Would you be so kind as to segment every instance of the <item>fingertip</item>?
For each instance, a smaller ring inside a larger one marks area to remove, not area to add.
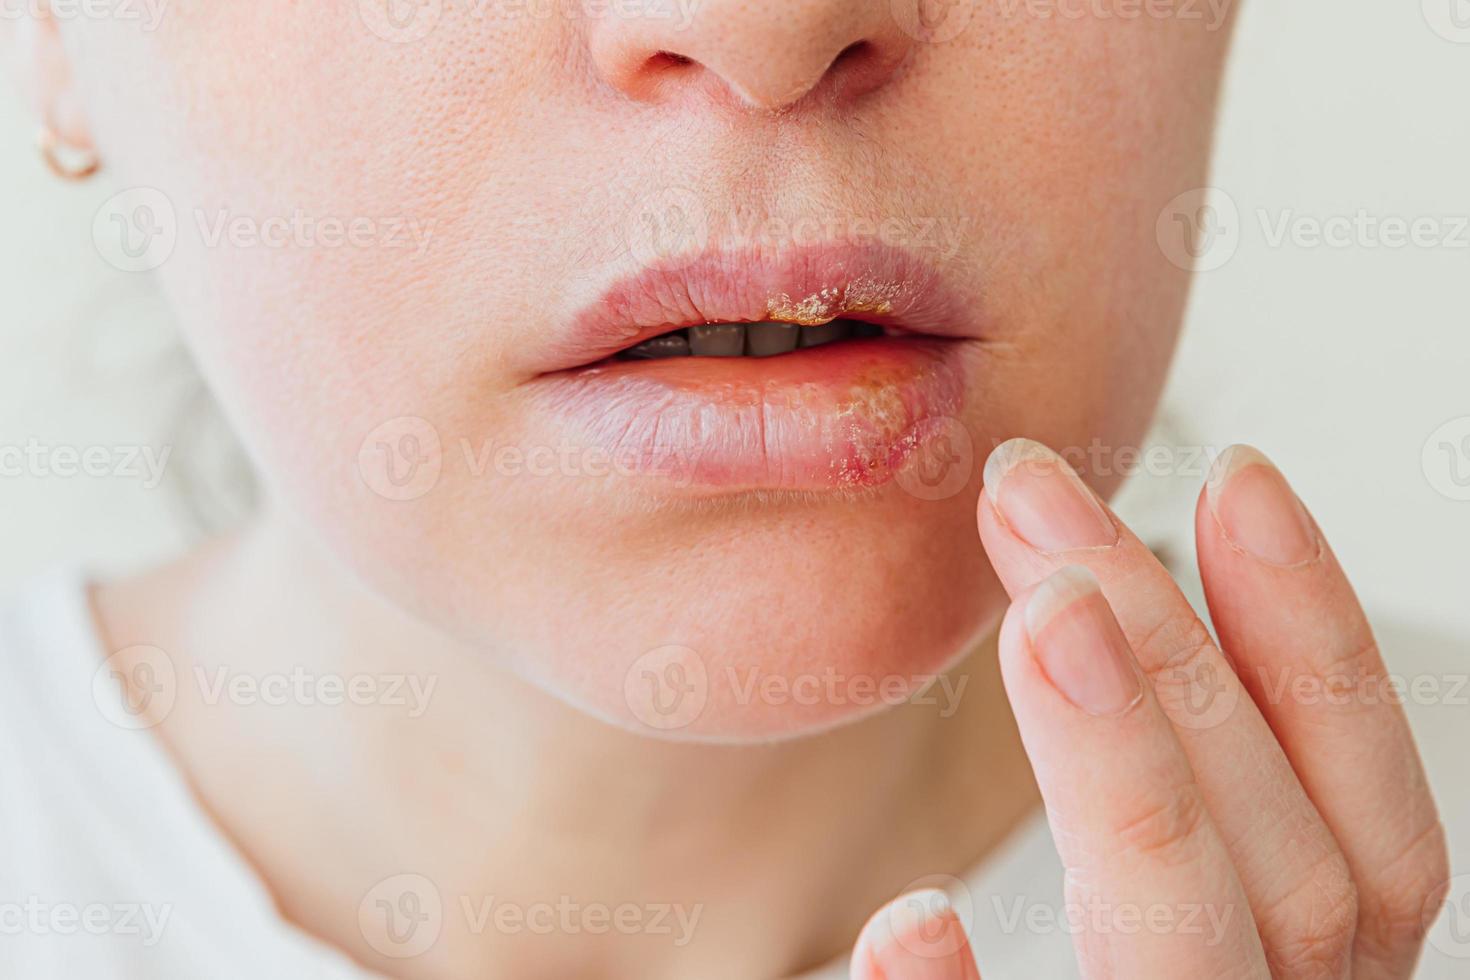
[[[1234,475],[1252,465],[1272,465],[1270,461],[1261,451],[1250,445],[1237,443],[1229,446],[1215,458],[1207,475],[1203,489],[1205,500],[1212,510],[1217,508],[1220,491]]]
[[[1004,615],[998,635],[997,647],[1003,671],[1008,671],[1029,660],[1028,646],[1029,642],[1025,623],[1026,611],[1031,596],[1042,583],[1037,583],[1018,593],[1012,600]]]
[[[996,517],[988,482],[982,487],[982,491],[978,496],[976,507],[976,513],[977,525],[983,538],[987,528],[995,523]]]
[[[1321,536],[1314,522],[1280,470],[1265,454],[1248,445],[1233,445],[1217,458],[1206,481],[1202,496],[1216,533],[1234,550],[1268,565],[1282,567],[1302,566],[1320,557],[1323,549]]]
[[[853,980],[977,980],[979,976],[964,928],[946,893],[939,889],[924,889],[902,895],[877,910],[863,928],[851,956],[850,973]]]
[[[1032,697],[1030,708],[1023,709],[1017,696],[1049,688],[1070,705],[1096,717],[1122,716],[1143,697],[1143,686],[1131,648],[1095,574],[1084,565],[1064,565],[1020,596],[1009,611],[1001,643],[1002,675],[1018,719],[1030,709],[1049,714],[1056,708]]]
[[[1018,592],[1004,615],[997,638],[997,651],[1003,684],[1018,720],[1031,712],[1027,705],[1035,700],[1034,692],[1037,688],[1049,686],[1036,661],[1027,626],[1027,611],[1033,596],[1045,583],[1044,579]]]
[[[1006,557],[1015,550],[1007,547],[1010,534],[988,493],[981,493],[977,502],[976,519],[980,539],[987,556],[998,573],[1003,573],[1007,564],[1014,564],[1017,559],[1012,559],[1008,562]],[[1003,581],[1008,577],[1002,574]]]

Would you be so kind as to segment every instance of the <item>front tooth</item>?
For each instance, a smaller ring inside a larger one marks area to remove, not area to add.
[[[799,340],[800,328],[794,324],[774,322],[751,323],[746,329],[746,353],[755,357],[767,357],[786,353],[795,349]]]
[[[653,337],[624,352],[624,358],[632,360],[647,360],[677,357],[686,357],[690,355],[690,342],[683,332],[676,332]]]
[[[884,331],[882,326],[874,323],[862,321],[855,321],[852,327],[852,337],[860,339],[884,337]]]
[[[799,346],[803,349],[818,346],[847,338],[849,334],[849,324],[841,320],[835,320],[828,323],[814,326],[801,326]]]
[[[694,357],[738,357],[743,355],[745,343],[745,328],[743,324],[723,323],[689,327],[689,344]]]

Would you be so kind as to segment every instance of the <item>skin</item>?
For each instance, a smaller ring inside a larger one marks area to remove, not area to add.
[[[587,710],[631,724],[620,681],[641,654],[677,642],[715,663],[780,671],[792,653],[847,674],[928,673],[952,664],[996,624],[1003,594],[968,538],[979,465],[963,492],[935,503],[890,490],[855,503],[840,496],[670,505],[616,479],[475,472],[499,448],[556,449],[567,430],[539,401],[531,361],[566,338],[566,326],[614,280],[645,265],[640,219],[668,195],[696,200],[720,246],[782,249],[796,226],[819,239],[874,236],[865,226],[895,221],[889,235],[939,268],[986,329],[965,357],[970,392],[960,419],[979,454],[1020,432],[1062,446],[1134,444],[1147,425],[1173,346],[1189,280],[1159,248],[1154,220],[1167,200],[1203,182],[1227,28],[1187,19],[1046,19],[984,7],[953,40],[927,44],[902,31],[887,1],[703,2],[691,21],[627,15],[492,16],[471,4],[416,42],[384,41],[348,2],[311,11],[280,0],[247,7],[176,3],[151,33],[121,19],[66,19],[26,30],[62,76],[68,101],[119,187],[155,187],[171,200],[182,227],[174,253],[155,272],[200,363],[282,515],[384,599],[443,635]],[[385,500],[359,463],[362,447],[401,418],[427,419],[446,455],[438,484],[417,500]],[[380,245],[266,247],[211,233],[222,214],[256,224],[297,215],[382,221]],[[801,733],[851,718],[824,705],[777,715],[741,709],[722,685],[702,721],[708,735],[737,738]],[[760,617],[708,608],[710,582],[740,582]],[[888,610],[888,615],[806,615],[830,600],[830,582],[842,582],[847,611]],[[426,231],[428,247],[391,247],[386,236],[397,219]],[[685,51],[690,65],[660,70],[657,51]],[[832,63],[859,41],[870,54]],[[629,606],[630,580],[647,599]]]
[[[287,918],[377,970],[401,976],[782,976],[843,951],[871,911],[925,873],[963,869],[990,849],[1033,805],[1036,781],[1070,835],[1114,836],[1126,823],[1110,808],[1057,810],[1076,781],[1129,766],[1115,746],[1087,769],[1076,747],[1111,745],[1046,697],[1008,620],[998,662],[984,639],[1043,569],[987,525],[979,465],[990,448],[1020,433],[1058,447],[1128,447],[1147,427],[1173,347],[1189,282],[1156,240],[1155,220],[1168,200],[1203,183],[1228,24],[1174,18],[1045,18],[984,4],[952,39],[919,41],[877,0],[704,0],[686,22],[630,15],[473,17],[462,9],[419,39],[387,40],[349,4],[174,4],[153,32],[118,19],[5,19],[0,29],[37,111],[72,147],[95,147],[118,185],[158,188],[180,215],[180,242],[157,272],[189,343],[259,469],[267,502],[248,528],[157,572],[105,584],[94,598],[108,648],[144,643],[166,650],[180,677],[217,668],[359,676],[399,671],[440,682],[430,710],[414,720],[383,706],[334,712],[211,702],[191,683],[156,729],[212,815],[266,882]],[[447,464],[432,491],[407,501],[377,493],[359,455],[372,434],[404,417],[427,419],[451,460],[492,447],[555,447],[559,428],[537,399],[528,357],[552,345],[610,277],[637,271],[636,219],[672,192],[694,198],[719,241],[779,250],[791,222],[839,219],[840,230],[889,219],[974,306],[985,336],[966,347],[967,398],[956,416],[977,447],[963,488],[937,502],[889,484],[869,494],[753,494],[668,501],[627,480],[561,472],[539,479]],[[1331,766],[1255,716],[1238,752],[1203,765],[1203,736],[1173,744],[1148,697],[1125,716],[1123,737],[1209,787],[1214,862],[1171,887],[1250,901],[1253,923],[1229,949],[1242,973],[1289,961],[1326,909],[1339,930],[1317,947],[1396,976],[1418,943],[1407,917],[1380,938],[1343,910],[1406,906],[1440,870],[1428,843],[1393,867],[1404,881],[1372,882],[1350,820],[1383,821],[1372,800],[1332,796]],[[447,921],[445,940],[408,962],[382,954],[357,922],[364,894],[407,867],[454,895],[701,904],[705,919],[687,946],[649,935],[496,935]],[[969,679],[954,712],[823,697],[805,704],[740,701],[729,683],[712,683],[702,716],[679,731],[649,731],[622,685],[639,656],[671,644],[778,680],[825,668],[850,678]],[[1282,911],[1262,907],[1220,807],[1248,752],[1282,754],[1270,790],[1319,841],[1321,861]],[[428,234],[426,247],[261,246],[202,233],[222,211],[255,222],[298,214],[403,222]],[[1125,562],[1095,569],[1115,607],[1125,589],[1181,613],[1135,542],[1126,560],[1138,575],[1113,585]],[[1180,948],[1108,951],[1100,962],[1187,963]],[[1251,598],[1248,570],[1231,569],[1223,599],[1235,623]],[[1261,632],[1217,626],[1266,657]],[[1116,888],[1154,888],[1146,860]],[[1120,477],[1107,467],[1085,477],[1105,497]],[[1321,620],[1346,615],[1339,585]],[[1382,736],[1402,719],[1362,716]],[[973,538],[976,501],[988,557]]]
[[[977,519],[986,550],[1015,600],[999,633],[1001,670],[1067,871],[1068,901],[1081,908],[1208,907],[1236,912],[1218,936],[1167,929],[1132,935],[1090,923],[1074,940],[1085,975],[1408,977],[1449,882],[1444,837],[1400,703],[1379,696],[1387,671],[1361,608],[1324,538],[1272,464],[1254,450],[1236,446],[1218,461],[1196,509],[1195,536],[1218,647],[1161,565],[1113,514],[1118,539],[1112,545],[1039,550],[1006,518],[1004,464],[991,466]],[[977,977],[974,959],[952,911],[928,897],[928,920],[916,929],[912,912],[879,912],[853,955],[855,977]],[[1138,694],[1115,710],[1098,710],[1097,692],[1115,683],[1096,659],[1074,673],[1049,672],[1044,628],[1038,635],[1030,614],[1039,594],[1085,566],[1097,590],[1069,600],[1059,616],[1073,616],[1072,643],[1114,634]],[[1331,682],[1336,698],[1281,696],[1303,680]],[[1035,484],[1067,481],[1062,464],[1041,466]],[[1298,515],[1303,529],[1297,554],[1288,551]],[[1036,510],[1037,524],[1050,523],[1054,515]]]

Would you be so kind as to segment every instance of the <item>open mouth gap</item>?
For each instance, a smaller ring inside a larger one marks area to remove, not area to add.
[[[627,361],[656,360],[683,357],[771,357],[849,340],[878,338],[887,334],[880,324],[846,318],[839,318],[821,325],[801,325],[787,322],[767,321],[752,323],[714,323],[678,329],[648,339],[616,355],[616,359]]]

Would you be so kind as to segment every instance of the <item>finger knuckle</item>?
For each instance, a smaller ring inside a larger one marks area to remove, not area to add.
[[[1137,656],[1156,686],[1192,683],[1198,665],[1214,653],[1216,646],[1208,628],[1196,617],[1166,620],[1149,630],[1136,645]]]
[[[1212,691],[1219,682],[1220,670],[1229,670],[1221,661],[1218,649],[1207,627],[1196,618],[1186,621],[1174,620],[1157,627],[1145,635],[1140,645],[1139,659],[1149,679],[1156,698],[1166,715],[1175,720],[1182,712],[1190,712],[1199,702],[1202,693]]]
[[[1344,648],[1333,655],[1309,662],[1310,667],[1319,680],[1328,681],[1338,678],[1356,679],[1381,673],[1383,663],[1381,651],[1375,639],[1370,636],[1356,643],[1344,644]]]
[[[1312,685],[1311,690],[1322,692],[1326,703],[1340,710],[1374,709],[1386,693],[1377,682],[1383,678],[1383,662],[1379,646],[1370,637],[1359,643],[1346,645],[1344,649],[1334,654],[1316,658],[1308,657],[1300,666],[1300,671]]]
[[[1205,837],[1204,830],[1208,823],[1208,812],[1198,785],[1191,781],[1145,796],[1123,814],[1116,827],[1115,836],[1127,853],[1137,857],[1173,864],[1186,862],[1197,858],[1203,848]]]
[[[1436,912],[1448,893],[1450,868],[1445,832],[1438,820],[1412,838],[1397,858],[1387,863],[1370,881],[1361,884],[1358,933],[1359,941],[1373,953],[1387,956],[1407,948],[1416,949],[1423,941]]]
[[[1304,977],[1339,977],[1345,975],[1351,955],[1359,914],[1358,894],[1346,860],[1340,852],[1333,850],[1324,856],[1296,887],[1270,908],[1261,911],[1258,915],[1273,976]]]

